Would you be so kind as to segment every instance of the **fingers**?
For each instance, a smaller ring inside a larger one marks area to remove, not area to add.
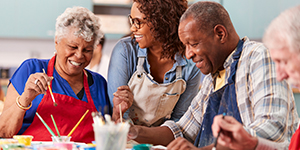
[[[219,138],[218,137],[218,142],[221,146],[222,145],[226,147],[229,147],[229,144],[231,144],[231,138],[229,137],[232,137],[228,134],[230,134],[229,132],[226,136],[223,131],[222,133],[221,131]]]
[[[47,91],[48,82],[46,78],[43,74],[36,74],[35,79],[35,81],[34,81],[38,87],[42,90],[43,90],[44,93],[46,89]]]
[[[115,96],[124,97],[126,98],[127,96],[127,98],[132,96],[132,93],[130,89],[127,85],[122,85],[124,86],[120,86],[118,87],[116,92],[112,94]]]
[[[131,92],[130,88],[128,87],[130,86],[124,85],[122,86],[120,86],[116,89],[119,90],[127,90]]]
[[[135,125],[131,125],[129,129],[129,131],[127,137],[127,138],[131,140],[135,139],[138,135],[138,130]]]
[[[54,77],[50,77],[43,73],[34,73],[36,74],[31,74],[28,79],[26,84],[24,92],[26,89],[30,93],[35,92],[33,93],[34,95],[38,94],[45,93],[48,87],[49,84],[50,86],[50,82],[53,78]],[[30,92],[31,91],[33,92]]]
[[[224,119],[222,115],[218,115],[214,117],[214,120],[212,125],[213,135],[216,137],[219,131],[222,129],[226,131],[230,131],[232,132],[240,128],[241,126],[242,128],[242,124],[237,121],[236,119],[231,116],[225,116]]]
[[[118,105],[122,103],[126,103],[124,104],[126,105],[122,104],[122,110],[127,107],[128,108],[132,105],[133,101],[133,95],[129,87],[127,86],[122,86],[118,87],[118,89],[114,94],[113,92],[114,97],[113,102],[114,102],[114,106]]]
[[[223,118],[223,115],[218,115],[216,116],[215,116],[213,121],[212,128],[213,136],[216,137],[217,137],[218,133],[220,132],[221,128],[220,126]]]

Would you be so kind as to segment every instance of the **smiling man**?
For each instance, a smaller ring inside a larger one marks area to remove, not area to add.
[[[201,89],[198,94],[193,100],[188,110],[181,118],[178,122],[170,121],[165,122],[161,127],[151,129],[137,126],[138,134],[136,141],[168,145],[168,149],[211,149],[215,140],[212,133],[211,126],[216,115],[225,113],[239,122],[249,135],[277,142],[287,143],[297,127],[298,114],[294,111],[294,101],[291,89],[285,81],[276,81],[275,64],[272,60],[269,52],[262,43],[250,41],[247,37],[241,38],[237,34],[231,21],[229,15],[223,6],[214,2],[206,2],[202,1],[191,5],[181,18],[178,31],[180,40],[185,44],[186,48],[185,54],[188,59],[192,59],[201,72],[207,75],[204,80]],[[252,146],[256,146],[257,140],[254,139]],[[217,148],[223,148],[219,144]]]
[[[279,81],[286,80],[295,86],[300,89],[300,66],[299,68],[300,58],[299,54],[300,50],[300,21],[300,5],[299,5],[285,11],[275,19],[272,22],[267,29],[263,38],[264,44],[269,48],[271,56],[274,61],[276,65],[277,80]],[[300,137],[300,129],[297,130],[290,141],[291,141],[289,147],[288,147],[289,141],[284,141],[276,143],[257,137],[252,136],[243,129],[243,125],[238,122],[232,117],[225,117],[223,120],[221,115],[215,117],[214,122],[212,127],[214,135],[217,136],[221,128],[222,131],[218,140],[218,144],[234,149],[242,149],[246,147],[249,149],[256,149],[252,146],[257,144],[256,150],[264,149],[287,149],[296,150],[300,149],[300,145],[299,141]],[[285,118],[294,117],[292,116],[288,116]],[[296,124],[298,120],[294,120]],[[296,111],[295,107],[293,111],[297,112]]]

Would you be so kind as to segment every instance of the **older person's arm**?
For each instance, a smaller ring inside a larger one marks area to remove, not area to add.
[[[247,78],[247,85],[248,89],[247,94],[249,97],[249,104],[247,104],[246,109],[241,115],[246,130],[252,135],[258,137],[264,138],[272,141],[279,142],[284,142],[289,139],[297,127],[297,122],[298,118],[297,113],[293,111],[294,107],[294,101],[291,89],[290,89],[288,84],[284,81],[280,82],[276,80],[275,65],[271,58],[268,50],[261,44],[251,48],[251,44],[249,44],[251,49],[254,49],[252,53],[249,53],[249,75]],[[238,92],[241,89],[237,89]],[[245,114],[250,113],[247,115]]]
[[[26,111],[19,108],[16,103],[16,99],[19,95],[11,83],[9,86],[8,86],[6,99],[4,103],[4,108],[2,113],[0,116],[0,137],[7,137],[5,138],[11,137],[19,131],[22,125],[24,115]],[[24,98],[26,97],[21,96],[19,100],[20,104],[23,106],[29,106],[25,103]]]
[[[172,131],[167,127],[166,126],[154,127],[138,126],[136,125],[132,128],[136,128],[138,135],[134,140],[140,143],[150,143],[156,145],[165,145],[165,146],[169,144],[174,138]]]
[[[8,87],[6,99],[4,104],[4,108],[2,113],[0,117],[0,137],[11,137],[14,135],[21,129],[23,121],[24,116],[26,111],[26,107],[29,108],[29,107],[36,96],[45,92],[47,88],[47,85],[51,80],[52,79],[45,74],[43,73],[36,73],[30,75],[25,85],[24,91],[20,96],[19,94],[12,83],[10,83]],[[21,83],[14,83],[15,84],[23,84]],[[38,79],[38,82],[35,81]]]

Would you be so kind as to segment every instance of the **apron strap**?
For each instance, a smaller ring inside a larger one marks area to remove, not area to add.
[[[138,57],[137,71],[140,75],[141,74],[146,71],[144,69],[143,67],[144,61],[145,61],[145,57]],[[182,77],[182,66],[177,66],[176,69],[176,79],[181,79]]]
[[[178,79],[182,78],[182,66],[177,66],[176,69],[176,79]]]
[[[138,62],[137,69],[138,73],[143,74],[141,73],[145,72],[144,67],[143,69],[144,60],[145,62],[145,57],[138,57]]]

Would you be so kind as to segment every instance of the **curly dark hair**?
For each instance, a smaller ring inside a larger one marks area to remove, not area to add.
[[[180,17],[184,13],[187,8],[187,0],[132,0],[138,3],[138,7],[139,11],[145,15],[145,19],[148,23],[155,39],[163,44],[161,49],[163,49],[161,58],[169,58],[174,59],[174,55],[178,52],[182,55],[184,54],[185,47],[178,37],[178,29]]]

